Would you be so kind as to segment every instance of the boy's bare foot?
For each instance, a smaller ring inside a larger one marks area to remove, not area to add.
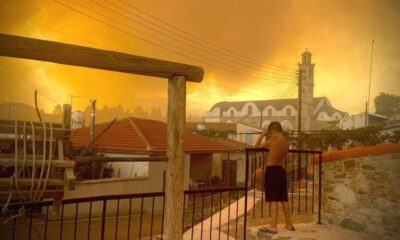
[[[296,230],[293,225],[294,224],[289,224],[291,225],[286,225],[285,228],[290,231],[296,231]]]
[[[265,233],[277,234],[275,233],[277,233],[277,229],[276,228],[268,227],[263,227],[258,230]]]

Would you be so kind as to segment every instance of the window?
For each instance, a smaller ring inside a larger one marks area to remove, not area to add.
[[[272,109],[268,109],[267,112],[267,116],[272,116]]]
[[[245,134],[245,143],[250,144],[252,145],[253,143],[253,137],[252,139],[253,135],[251,134]]]
[[[233,117],[234,115],[234,110],[231,110],[230,112],[230,116]]]
[[[248,106],[248,115],[252,115],[253,111],[253,110],[252,106]]]
[[[291,115],[292,117],[292,109],[291,108],[287,108],[286,111],[286,115],[290,117]]]

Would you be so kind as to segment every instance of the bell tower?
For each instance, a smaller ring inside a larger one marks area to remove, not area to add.
[[[301,100],[298,104],[298,110],[301,109],[301,130],[304,131],[314,130],[315,127],[314,122],[314,96],[313,92],[314,88],[314,70],[315,64],[311,60],[312,54],[307,50],[301,54],[301,63],[298,64],[299,75],[299,96],[301,96]],[[298,125],[297,129],[299,129],[299,121],[297,121],[297,125]],[[296,115],[299,117],[299,114]]]

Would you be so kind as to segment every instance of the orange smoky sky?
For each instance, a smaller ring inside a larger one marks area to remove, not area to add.
[[[302,52],[307,48],[311,51],[315,65],[315,96],[326,96],[336,108],[351,113],[357,113],[364,110],[368,94],[371,54],[371,41],[375,38],[375,45],[372,69],[371,104],[373,110],[373,98],[382,92],[400,95],[400,32],[398,26],[400,19],[400,1],[378,0],[331,0],[279,1],[257,0],[250,1],[228,0],[206,0],[200,1],[172,0],[166,1],[146,0],[2,0],[0,4],[0,32],[124,52],[132,54],[202,66],[206,72],[202,83],[188,83],[187,104],[188,113],[200,114],[219,101],[272,99],[297,97],[297,87],[294,74]],[[33,88],[44,94],[39,96],[39,106],[50,112],[56,103],[71,103],[71,96],[82,96],[86,98],[74,98],[74,110],[81,109],[88,105],[88,98],[97,99],[99,107],[119,104],[131,110],[139,105],[145,108],[156,107],[166,108],[167,80],[35,61],[0,57],[0,102],[12,102],[33,103]]]

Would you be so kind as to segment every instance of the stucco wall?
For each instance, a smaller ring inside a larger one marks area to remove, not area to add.
[[[397,239],[400,234],[400,153],[385,154],[356,157],[331,161],[323,163],[322,188],[322,223],[334,225],[386,239]]]
[[[102,179],[77,182],[74,190],[68,190],[64,192],[64,199],[70,199],[99,196],[128,194],[152,192],[163,192],[163,173],[166,169],[168,163],[160,162],[149,162],[149,177],[125,178]],[[120,205],[118,210],[120,215],[126,215],[129,211],[129,199],[120,200]],[[93,202],[92,207],[92,216],[100,216],[102,212],[103,202]],[[79,204],[79,209],[78,213],[79,217],[87,217],[89,213],[89,203]],[[66,205],[64,208],[64,216],[67,218],[71,218],[75,216],[75,205]],[[117,210],[117,201],[108,201],[107,206],[107,215],[115,215]],[[141,199],[133,199],[131,207],[132,213],[137,213],[141,207]],[[145,213],[150,213],[152,205],[152,198],[146,198],[143,203],[143,208]],[[155,212],[161,212],[163,197],[155,198]],[[185,176],[185,186],[189,183]]]

